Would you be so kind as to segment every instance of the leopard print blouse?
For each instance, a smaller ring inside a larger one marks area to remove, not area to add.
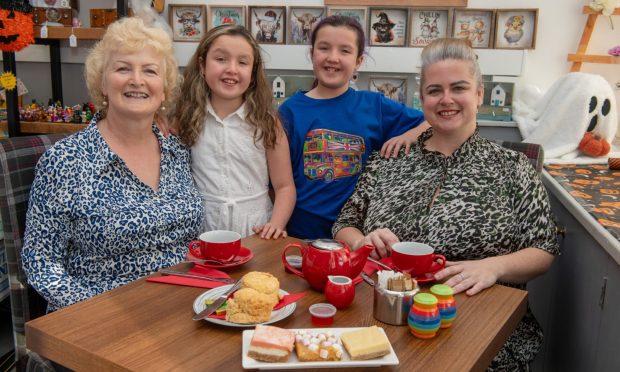
[[[478,130],[451,157],[425,149],[423,144],[432,134],[432,128],[422,134],[407,156],[402,150],[397,159],[381,159],[377,153],[372,155],[356,186],[355,192],[344,206],[332,230],[334,235],[344,227],[356,227],[365,234],[380,228],[388,228],[402,241],[415,241],[429,244],[451,261],[480,259],[491,256],[504,255],[529,247],[536,247],[555,255],[559,253],[555,222],[550,207],[548,197],[538,174],[523,154],[506,149],[479,136]],[[534,357],[541,344],[542,333],[530,310],[498,356],[494,363],[498,368],[523,369]]]

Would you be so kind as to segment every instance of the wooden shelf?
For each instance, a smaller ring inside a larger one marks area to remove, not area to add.
[[[620,64],[620,56],[602,55],[577,54],[576,54],[569,54],[567,60],[573,62],[597,63],[602,64]]]
[[[64,27],[48,26],[48,35],[47,39],[68,39],[71,34],[73,29],[73,33],[78,39],[85,40],[100,40],[103,36],[106,30],[107,29],[102,28],[98,28]],[[41,30],[41,26],[34,26],[34,37],[40,38]]]
[[[383,6],[381,7],[390,6],[410,6],[449,7],[467,7],[468,3],[468,0],[325,0],[324,3],[327,6],[331,6],[335,5],[342,6]]]
[[[608,55],[595,55],[587,54],[587,48],[593,32],[598,16],[603,14],[601,12],[595,11],[586,5],[582,9],[583,14],[587,14],[588,16],[576,53],[568,55],[567,60],[573,62],[570,71],[573,72],[579,72],[583,63],[615,64],[620,64],[620,57]],[[615,8],[613,15],[620,15],[620,8]]]
[[[74,133],[86,127],[89,124],[67,123],[37,122],[32,122],[20,121],[20,130],[22,134],[40,134],[63,133]],[[7,131],[7,121],[0,121],[0,130]]]

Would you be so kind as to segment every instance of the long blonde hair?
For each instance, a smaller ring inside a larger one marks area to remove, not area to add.
[[[207,114],[206,109],[206,103],[211,94],[211,90],[201,73],[201,65],[206,59],[207,53],[217,38],[224,35],[243,37],[252,48],[254,56],[251,82],[243,97],[246,107],[246,121],[254,127],[254,142],[262,140],[265,148],[273,148],[281,131],[283,130],[272,104],[272,94],[268,84],[264,69],[264,65],[259,46],[253,37],[244,27],[236,25],[223,25],[214,28],[205,34],[185,70],[184,79],[181,90],[184,94],[174,109],[173,114],[179,128],[179,135],[183,142],[190,146],[195,144],[204,127],[204,121]]]

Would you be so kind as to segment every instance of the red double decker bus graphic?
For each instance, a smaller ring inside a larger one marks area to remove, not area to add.
[[[359,173],[362,167],[362,156],[365,151],[365,145],[362,137],[345,133],[324,129],[316,129],[308,132],[304,144],[304,174],[310,179],[321,179],[326,182],[330,182],[337,178],[352,176]]]

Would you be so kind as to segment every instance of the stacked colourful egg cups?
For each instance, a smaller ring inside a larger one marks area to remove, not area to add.
[[[442,284],[433,285],[430,289],[431,293],[436,297],[438,301],[437,305],[439,310],[441,321],[441,328],[447,328],[451,327],[454,320],[456,316],[456,303],[454,297],[454,290],[449,286]]]
[[[439,329],[441,324],[441,320],[438,305],[438,300],[434,295],[427,293],[417,293],[413,299],[413,303],[408,316],[408,323],[411,333],[416,337],[424,339],[433,338]]]

